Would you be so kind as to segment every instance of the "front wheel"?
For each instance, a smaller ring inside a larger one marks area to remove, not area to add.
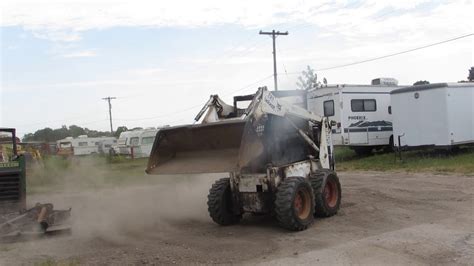
[[[280,225],[285,228],[294,231],[301,231],[307,229],[307,227],[313,223],[314,219],[314,198],[313,191],[310,184],[302,177],[288,177],[278,187],[275,197],[275,210],[276,218]]]
[[[335,215],[338,211],[340,207],[341,201],[341,186],[338,178],[335,172],[329,170],[325,171],[320,171],[310,177],[310,181],[314,192],[315,198],[315,215],[319,217],[329,217]]]
[[[208,199],[208,209],[210,216],[216,224],[225,225],[229,225],[234,224],[239,222],[241,218],[241,215],[237,215],[233,213],[233,204],[231,187],[229,178],[223,178],[216,181],[212,186],[209,192]]]

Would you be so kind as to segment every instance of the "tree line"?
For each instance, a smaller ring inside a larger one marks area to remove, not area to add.
[[[120,134],[125,131],[130,130],[125,126],[121,126],[117,128],[113,134],[107,131],[91,130],[93,129],[85,128],[76,125],[72,125],[68,126],[64,125],[60,128],[53,129],[48,127],[38,130],[33,133],[29,133],[24,136],[23,139],[24,142],[32,141],[53,142],[63,139],[67,137],[71,137],[76,138],[81,135],[86,135],[90,137],[114,136],[118,138]],[[140,128],[134,128],[131,130],[138,129],[142,129]]]

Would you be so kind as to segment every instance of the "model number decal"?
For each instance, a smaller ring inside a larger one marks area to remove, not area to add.
[[[282,107],[275,99],[275,97],[270,93],[268,93],[265,98],[265,101],[272,110],[277,111],[281,111]]]
[[[6,168],[19,167],[19,162],[1,162],[0,164],[0,168]]]

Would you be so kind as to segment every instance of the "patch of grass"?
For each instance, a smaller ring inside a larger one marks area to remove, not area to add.
[[[11,250],[13,250],[13,248],[12,247],[4,246],[0,246],[0,252],[7,252]]]
[[[346,147],[337,147],[335,151],[336,161],[336,168],[343,171],[358,170],[391,171],[427,172],[453,173],[468,174],[474,174],[474,148],[465,148],[455,153],[450,154],[445,152],[433,150],[421,151],[411,151],[402,153],[402,160],[399,160],[395,153],[377,153],[371,156],[363,157],[358,157],[353,151]]]
[[[172,176],[166,177],[160,176],[146,175],[144,171],[147,164],[147,158],[134,159],[118,158],[111,160],[105,157],[97,156],[90,156],[86,157],[75,157],[71,159],[64,159],[57,157],[50,157],[45,159],[42,165],[31,167],[27,173],[27,194],[48,192],[77,191],[91,189],[98,189],[110,187],[118,187],[126,185],[143,185],[161,183],[172,183],[174,179]],[[335,151],[336,163],[336,170],[341,171],[396,171],[446,173],[452,173],[474,175],[474,148],[461,150],[455,154],[445,154],[433,151],[419,151],[403,152],[403,158],[401,162],[394,153],[377,153],[371,156],[359,157],[350,149],[346,147],[337,147]]]

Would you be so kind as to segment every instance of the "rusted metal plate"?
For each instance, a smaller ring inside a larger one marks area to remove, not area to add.
[[[268,190],[267,178],[266,174],[262,174],[258,175],[241,175],[239,178],[239,186],[238,188],[240,192],[267,192]]]
[[[306,160],[299,162],[290,164],[286,166],[282,167],[283,168],[284,176],[287,177],[293,177],[297,176],[306,178],[307,177],[312,173],[313,169],[318,169],[318,167],[314,161],[310,160]]]
[[[243,209],[245,212],[258,213],[269,213],[271,209],[272,206],[271,195],[270,193],[262,192],[253,193],[249,192],[242,192],[244,193],[240,193],[240,200],[242,204]]]

